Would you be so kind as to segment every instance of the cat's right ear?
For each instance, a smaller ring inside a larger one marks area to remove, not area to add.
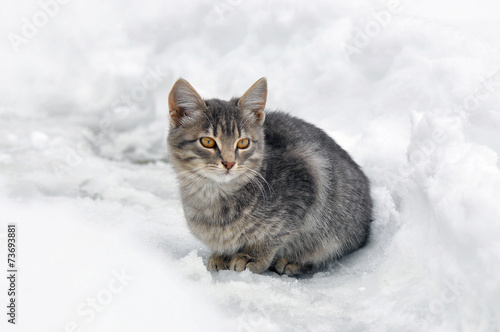
[[[238,107],[242,110],[246,112],[250,112],[254,115],[256,120],[258,124],[262,125],[264,123],[265,115],[264,110],[266,102],[267,96],[267,81],[265,77],[263,77],[253,84],[238,101]]]
[[[206,105],[204,101],[197,92],[186,80],[179,78],[173,86],[168,97],[169,111],[169,117],[172,124],[176,127],[181,126],[181,121],[184,117],[189,116],[191,112],[201,111],[205,109]]]

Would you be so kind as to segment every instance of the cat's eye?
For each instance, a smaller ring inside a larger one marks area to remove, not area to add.
[[[245,138],[241,139],[237,142],[237,147],[240,149],[246,149],[249,145],[250,142],[249,139]]]
[[[200,140],[201,143],[204,147],[209,148],[213,148],[215,145],[215,140],[211,139],[213,138],[206,137],[202,137]]]

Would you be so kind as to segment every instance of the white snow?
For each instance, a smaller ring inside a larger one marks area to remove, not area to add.
[[[7,224],[18,223],[18,314],[16,327],[7,323],[6,308],[2,309],[2,325],[13,331],[492,331],[500,328],[500,135],[500,37],[499,3],[492,0],[468,1],[354,1],[131,1],[70,1],[42,0],[38,2],[2,2],[0,20],[0,256],[5,263]],[[329,268],[299,279],[265,273],[208,272],[204,266],[210,251],[189,233],[183,216],[174,175],[166,157],[167,97],[172,84],[180,76],[188,80],[204,98],[242,95],[259,77],[266,76],[269,83],[268,108],[286,110],[323,128],[353,155],[372,181],[375,216],[369,245]],[[7,303],[7,279],[0,279],[1,302]]]

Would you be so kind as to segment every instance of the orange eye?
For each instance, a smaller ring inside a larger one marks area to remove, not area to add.
[[[237,147],[240,149],[246,149],[249,145],[250,142],[249,139],[245,138],[240,140],[239,140],[237,144]]]
[[[205,147],[208,148],[213,148],[215,146],[215,142],[212,138],[206,137],[204,137],[200,139],[201,144]]]

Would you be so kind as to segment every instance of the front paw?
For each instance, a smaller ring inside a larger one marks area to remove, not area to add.
[[[238,254],[234,255],[230,262],[230,267],[229,265],[230,270],[236,271],[239,272],[244,271],[248,263],[253,261],[252,257],[246,254],[242,253],[236,253]]]
[[[240,272],[247,269],[254,273],[261,273],[265,271],[270,265],[255,258],[243,253],[239,253],[232,257],[229,268],[234,271]]]
[[[218,254],[216,253],[212,253],[208,260],[207,265],[207,269],[210,271],[214,271],[225,270],[229,269],[229,259],[227,256]]]
[[[277,273],[282,274],[280,275],[285,274],[289,276],[294,276],[300,274],[303,268],[302,264],[289,262],[288,259],[284,258],[279,258],[276,262],[274,266],[275,269]]]

